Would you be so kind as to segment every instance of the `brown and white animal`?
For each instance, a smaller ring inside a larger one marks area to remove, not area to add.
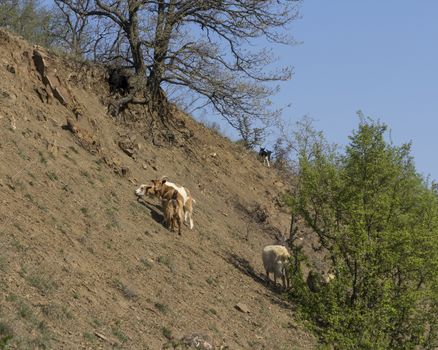
[[[149,193],[160,198],[162,202],[162,206],[164,221],[164,225],[173,231],[177,225],[178,227],[178,234],[181,234],[181,226],[183,222],[184,212],[184,199],[180,192],[173,187],[168,185],[166,179],[159,179],[155,180],[152,180],[150,185],[141,185],[136,191],[137,196],[142,196]]]
[[[270,280],[269,275],[271,272],[274,273],[274,283],[276,284],[277,277],[281,277],[284,289],[289,287],[288,267],[289,267],[290,254],[287,249],[287,248],[281,245],[268,245],[263,248],[262,255],[263,263],[269,283]]]
[[[175,189],[181,194],[183,201],[184,221],[186,224],[188,220],[189,222],[190,230],[194,227],[192,215],[193,215],[193,204],[195,201],[192,197],[188,189],[184,187],[168,181],[164,175],[160,179],[151,181],[151,184],[148,185],[144,184],[140,185],[135,191],[135,194],[140,197],[144,196],[144,195],[149,193],[153,195],[157,195],[159,187],[164,184]]]
[[[177,190],[172,188],[168,188],[168,190],[165,190],[161,198],[162,200],[162,204],[164,221],[164,225],[172,231],[174,231],[177,226],[178,228],[178,234],[181,235],[181,228],[183,220],[183,201],[182,197]]]

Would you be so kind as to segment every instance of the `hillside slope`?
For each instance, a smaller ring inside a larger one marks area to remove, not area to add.
[[[181,131],[169,138],[153,136],[142,109],[136,108],[137,122],[121,123],[108,115],[105,100],[109,93],[102,68],[72,62],[38,48],[45,64],[38,68],[38,55],[32,45],[0,30],[0,335],[12,334],[11,349],[94,349],[98,348],[159,349],[173,336],[177,339],[196,332],[208,335],[217,348],[242,349],[313,349],[316,341],[296,323],[292,306],[284,302],[278,291],[265,285],[260,254],[263,245],[273,242],[273,233],[288,229],[288,211],[280,206],[280,199],[286,188],[271,169],[263,167],[252,155],[183,114],[175,112]],[[163,175],[190,188],[196,201],[194,212],[195,227],[191,232],[185,226],[181,237],[160,225],[161,213],[158,200],[150,197],[138,202],[133,192],[137,185]],[[249,314],[235,309],[237,303],[246,304]]]

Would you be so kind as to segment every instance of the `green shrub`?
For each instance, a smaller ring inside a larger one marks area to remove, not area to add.
[[[352,136],[344,154],[326,147],[322,139],[300,154],[300,177],[297,194],[287,200],[293,210],[318,237],[321,245],[332,263],[336,278],[317,293],[310,292],[301,273],[295,273],[292,283],[293,289],[289,296],[299,305],[301,314],[318,334],[322,343],[333,344],[336,349],[393,349],[436,348],[438,344],[438,231],[438,197],[436,192],[416,171],[410,151],[410,143],[397,147],[385,141],[386,125],[362,117],[358,129]]]

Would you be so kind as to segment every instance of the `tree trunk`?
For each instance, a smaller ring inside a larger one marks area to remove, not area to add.
[[[152,97],[153,101],[159,103],[163,96],[160,86],[165,72],[165,61],[168,51],[170,43],[170,38],[173,30],[174,20],[175,1],[171,1],[167,8],[167,12],[164,1],[159,1],[157,21],[154,44],[154,61],[148,80],[148,84]]]
[[[131,50],[134,67],[136,75],[144,78],[146,73],[145,68],[143,53],[141,47],[139,28],[138,21],[138,7],[134,1],[128,1],[129,13],[129,23],[127,24],[128,28],[125,30],[128,35],[128,38]]]

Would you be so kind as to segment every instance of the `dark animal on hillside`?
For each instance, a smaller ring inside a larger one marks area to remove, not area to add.
[[[118,68],[114,68],[109,71],[109,76],[108,81],[111,93],[120,92],[118,93],[127,94],[129,91],[129,77],[130,75],[125,70]]]
[[[259,152],[259,157],[263,159],[263,164],[266,164],[268,168],[269,166],[270,168],[270,164],[272,151],[270,151],[264,148],[261,148]]]

